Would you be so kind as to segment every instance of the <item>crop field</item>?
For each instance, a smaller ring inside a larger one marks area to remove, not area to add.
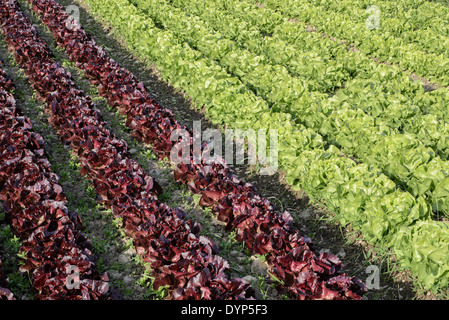
[[[445,1],[291,0],[0,0],[0,255],[0,300],[447,300],[449,284],[449,98],[449,6]]]

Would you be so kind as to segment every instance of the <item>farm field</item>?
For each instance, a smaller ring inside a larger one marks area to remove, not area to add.
[[[392,1],[236,0],[3,0],[0,4],[0,139],[0,268],[0,299],[151,300],[379,300],[446,299],[449,280],[449,100],[448,7],[441,2],[407,0],[399,3]],[[215,157],[212,163],[203,156],[228,150],[228,131],[259,132],[240,147],[247,162],[237,163],[238,155]],[[253,145],[271,149],[262,156],[259,149],[257,164],[250,162]],[[212,130],[214,144],[206,143],[208,130]],[[204,138],[197,143],[197,129]]]

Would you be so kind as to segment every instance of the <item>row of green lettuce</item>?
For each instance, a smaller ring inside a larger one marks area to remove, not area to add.
[[[397,38],[388,32],[384,32],[380,29],[373,28],[373,29],[367,27],[366,20],[362,23],[354,20],[348,15],[330,12],[326,12],[323,6],[310,3],[306,0],[285,0],[281,1],[273,0],[262,0],[257,2],[268,8],[276,10],[283,15],[314,26],[318,32],[347,41],[347,44],[352,44],[358,49],[366,55],[375,57],[381,61],[396,64],[409,72],[425,78],[442,86],[449,86],[449,58],[442,54],[436,54],[423,51],[418,43],[409,43],[401,38]],[[341,3],[349,6],[352,4],[352,0],[342,0]],[[381,25],[385,25],[384,21]]]
[[[329,142],[339,146],[346,156],[355,157],[381,171],[415,196],[425,196],[436,212],[449,214],[449,162],[436,155],[433,149],[425,146],[418,137],[412,134],[403,134],[396,129],[391,129],[386,122],[367,114],[363,111],[352,107],[348,102],[338,103],[338,95],[331,98],[326,94],[308,90],[307,81],[298,77],[292,77],[284,67],[264,61],[263,57],[241,48],[233,41],[225,38],[223,34],[214,31],[196,16],[186,14],[181,10],[169,5],[165,0],[130,0],[152,19],[175,34],[178,38],[226,68],[229,73],[239,78],[245,85],[267,101],[273,109],[292,114],[298,122],[318,132]],[[207,12],[213,12],[212,6],[207,6]],[[445,146],[440,152],[447,151]],[[449,130],[445,137],[449,138]]]
[[[273,63],[285,66],[293,76],[299,75],[292,66],[299,67],[303,71],[298,73],[313,84],[315,78],[331,80],[329,88],[342,85],[333,83],[331,79],[335,78],[332,69],[350,76],[351,81],[342,84],[346,89],[338,93],[338,102],[349,103],[386,122],[394,128],[399,128],[405,132],[418,135],[426,146],[430,147],[438,143],[441,150],[447,142],[447,129],[449,92],[443,88],[428,93],[424,91],[423,86],[413,81],[398,68],[392,66],[380,65],[359,52],[344,50],[333,41],[313,32],[306,32],[304,27],[296,23],[281,22],[282,16],[271,10],[261,9],[247,2],[229,1],[195,1],[171,0],[172,4],[191,14],[198,15],[212,27],[256,54],[265,56]],[[326,68],[316,61],[315,56],[325,57]],[[260,29],[264,33],[271,31],[270,37],[260,36]]]
[[[180,43],[171,32],[158,29],[151,21],[126,0],[82,0],[90,6],[90,10],[114,27],[132,50],[142,58],[156,64],[165,80],[182,89],[200,106],[204,107],[206,114],[214,123],[227,125],[232,128],[277,129],[279,134],[279,165],[286,174],[288,182],[296,189],[302,189],[315,199],[325,201],[329,209],[335,212],[337,218],[344,225],[350,223],[355,230],[361,231],[368,242],[382,249],[391,248],[402,267],[410,269],[417,279],[419,284],[430,290],[444,289],[448,286],[449,258],[449,225],[431,219],[431,210],[422,197],[415,198],[409,193],[401,191],[392,181],[365,164],[358,164],[346,157],[334,145],[327,148],[319,135],[293,122],[290,115],[270,109],[266,102],[252,93],[236,78],[230,76],[211,59],[204,58],[200,52],[194,50],[185,43]]]
[[[344,15],[351,18],[351,20],[360,24],[365,24],[368,18],[378,18],[379,28],[376,32],[388,33],[392,36],[399,38],[406,43],[415,43],[420,46],[421,51],[425,51],[449,57],[448,49],[449,45],[449,8],[440,4],[432,3],[428,1],[375,1],[367,0],[341,1],[331,0],[327,1],[315,0],[308,0],[309,4],[321,6],[328,12],[332,14]]]
[[[443,88],[429,93],[424,90],[421,83],[413,81],[398,68],[377,63],[358,52],[348,51],[344,46],[336,45],[335,41],[325,38],[314,32],[308,32],[301,25],[285,22],[279,23],[283,17],[272,11],[258,8],[250,3],[232,0],[226,1],[171,0],[172,5],[183,10],[188,14],[200,17],[207,25],[256,55],[263,56],[263,60],[257,63],[267,62],[284,66],[292,76],[299,77],[307,81],[309,89],[327,93],[325,86],[315,87],[316,79],[332,79],[336,78],[332,70],[342,73],[346,82],[342,82],[338,85],[330,83],[332,88],[344,87],[335,97],[333,103],[340,104],[348,104],[355,108],[360,109],[391,127],[419,137],[426,147],[430,147],[443,158],[447,160],[448,154],[446,146],[448,142],[449,92]],[[262,36],[269,29],[267,25],[277,25],[269,36]],[[215,39],[203,38],[204,46]],[[315,59],[314,56],[323,57],[323,61]],[[224,39],[223,46],[231,46]],[[196,24],[188,29],[197,28]],[[296,73],[295,68],[303,71]],[[156,17],[155,23],[160,23]],[[323,67],[323,63],[329,67]]]
[[[197,1],[173,0],[170,3],[174,6],[180,8],[187,13],[197,15],[216,30],[220,30],[226,37],[241,44],[245,49],[262,54],[275,63],[286,67],[292,75],[305,77],[310,83],[310,89],[326,92],[331,92],[348,84],[344,83],[355,77],[362,79],[369,79],[373,78],[379,82],[386,83],[393,81],[398,83],[396,90],[406,95],[414,96],[422,91],[419,85],[404,85],[404,77],[400,70],[389,68],[382,69],[377,64],[356,52],[348,51],[346,47],[337,42],[323,37],[319,34],[312,32],[306,32],[306,28],[299,24],[287,23],[281,14],[264,10],[254,10],[255,6],[248,2],[234,1]],[[261,33],[270,35],[261,37]]]

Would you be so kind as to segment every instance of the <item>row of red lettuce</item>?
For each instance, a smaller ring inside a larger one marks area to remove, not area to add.
[[[191,191],[201,195],[200,204],[211,207],[217,214],[217,218],[227,223],[227,228],[236,232],[238,240],[245,242],[246,246],[252,253],[265,255],[270,268],[269,272],[279,280],[277,284],[279,291],[288,293],[295,299],[360,299],[365,291],[364,284],[358,279],[342,273],[342,263],[336,256],[326,252],[319,254],[310,239],[302,236],[292,225],[292,218],[288,212],[278,215],[272,204],[258,193],[254,186],[237,178],[223,161],[211,165],[203,162],[196,164],[191,153],[191,162],[178,165],[174,175],[176,180],[187,185]],[[80,25],[72,22],[62,6],[52,0],[30,0],[33,10],[39,14],[56,39],[58,45],[66,50],[69,58],[88,77],[92,84],[98,86],[100,94],[107,99],[109,104],[116,107],[127,118],[126,123],[137,138],[152,145],[154,151],[162,158],[168,157],[177,142],[170,140],[171,132],[176,129],[185,130],[193,136],[192,130],[181,124],[175,119],[172,112],[158,104],[130,71],[122,67],[108,55]],[[203,150],[208,146],[203,144]]]
[[[109,289],[106,274],[101,276],[96,270],[89,240],[79,231],[81,222],[77,215],[69,212],[67,208],[67,201],[58,182],[58,176],[52,172],[43,148],[44,142],[41,136],[33,131],[31,120],[23,115],[10,91],[14,88],[12,81],[3,70],[0,70],[0,199],[3,203],[6,219],[10,223],[13,233],[23,241],[20,249],[26,258],[19,270],[30,273],[36,299],[75,299],[79,298],[90,299],[101,299],[106,297]],[[0,288],[0,296],[11,299],[12,293]],[[73,270],[81,275],[76,284],[71,279]],[[6,283],[6,279],[0,275],[0,286]],[[71,285],[77,286],[77,290],[70,290]]]
[[[217,255],[218,249],[211,240],[199,234],[201,228],[198,224],[186,219],[183,211],[171,208],[157,199],[161,189],[153,179],[144,172],[140,165],[130,158],[126,142],[118,138],[107,129],[101,115],[90,98],[76,86],[70,74],[63,69],[55,60],[49,48],[42,40],[29,19],[24,16],[17,2],[9,0],[0,4],[0,11],[2,22],[2,32],[10,49],[14,54],[16,61],[24,70],[31,85],[45,102],[50,123],[55,127],[63,142],[71,146],[73,152],[77,154],[82,168],[81,173],[86,175],[94,187],[100,201],[112,208],[115,216],[122,218],[124,231],[133,239],[138,252],[150,266],[155,278],[154,287],[167,286],[174,299],[252,299],[255,291],[242,279],[228,279],[225,273],[229,266],[228,262]],[[32,257],[37,259],[42,255],[36,251]],[[53,283],[46,283],[54,292]],[[152,110],[153,115],[158,110]]]

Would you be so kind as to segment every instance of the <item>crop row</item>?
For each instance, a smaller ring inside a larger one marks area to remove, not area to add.
[[[296,299],[324,299],[359,298],[364,291],[364,285],[356,277],[349,277],[340,272],[342,265],[337,257],[326,252],[316,256],[311,240],[301,236],[291,225],[292,219],[288,212],[278,215],[269,201],[257,194],[255,187],[238,179],[224,162],[208,164],[203,161],[197,164],[192,161],[195,155],[191,154],[190,163],[179,164],[175,172],[175,179],[189,186],[190,190],[201,195],[200,204],[212,207],[218,214],[218,218],[227,222],[229,228],[236,231],[237,239],[245,242],[247,248],[253,253],[266,255],[266,259],[272,273],[279,281],[279,290],[290,293]],[[120,67],[80,26],[73,28],[67,26],[68,17],[63,8],[54,1],[44,0],[32,0],[32,9],[40,14],[44,23],[49,27],[56,39],[59,46],[65,48],[70,59],[83,71],[93,84],[99,85],[101,95],[107,98],[110,105],[118,107],[120,112],[127,117],[127,123],[133,131],[134,135],[144,141],[152,143],[154,150],[162,157],[168,157],[175,144],[168,138],[174,128],[181,128],[193,134],[193,132],[184,127],[175,120],[172,114],[167,111],[163,123],[173,124],[165,127],[156,126],[150,122],[142,122],[141,115],[150,113],[155,108],[162,108],[156,103],[143,103],[145,99],[149,101],[149,95],[129,71]],[[110,81],[116,67],[117,74],[125,74],[130,76],[119,81]],[[123,95],[133,93],[133,99],[126,99]],[[135,91],[139,91],[140,100],[136,98]],[[136,109],[140,113],[139,117],[134,116]],[[205,143],[203,149],[208,147]]]
[[[426,147],[417,136],[410,134],[402,134],[398,130],[390,129],[388,124],[346,104],[340,105],[326,95],[307,90],[308,82],[296,77],[291,77],[282,66],[265,63],[258,56],[238,47],[233,41],[225,39],[221,33],[216,33],[205,25],[200,19],[186,15],[180,10],[169,5],[163,1],[130,0],[153,19],[160,22],[163,26],[174,33],[180,40],[189,44],[211,59],[216,60],[232,74],[240,79],[247,87],[252,89],[274,108],[293,115],[295,120],[320,133],[330,142],[336,143],[347,156],[354,156],[381,171],[416,196],[427,195],[435,211],[449,213],[449,179],[445,179],[449,171],[449,163],[436,155],[433,149]],[[449,137],[449,126],[445,125],[448,131],[444,137]],[[206,11],[210,12],[210,6]]]
[[[20,271],[29,273],[37,299],[104,299],[108,297],[108,284],[106,275],[101,277],[96,270],[88,239],[79,232],[80,221],[76,214],[68,212],[66,199],[58,182],[58,177],[51,171],[50,164],[46,158],[43,148],[44,143],[42,137],[33,132],[30,120],[22,115],[8,87],[3,82],[0,91],[0,191],[0,200],[4,202],[5,213],[14,233],[23,241],[21,252],[25,257],[24,264],[20,267]],[[77,268],[79,279],[76,288],[69,288],[70,278],[75,270],[71,268]],[[4,16],[5,12],[2,7],[1,15]],[[1,74],[6,76],[2,69]]]
[[[380,9],[382,13],[386,13],[390,17],[395,16],[399,21],[406,22],[397,25],[398,29],[402,31],[420,30],[422,29],[431,31],[444,36],[449,36],[449,28],[446,22],[449,18],[449,6],[437,2],[445,2],[443,1],[424,1],[406,0],[399,2],[393,3],[387,0],[376,1],[376,6]],[[368,1],[358,1],[353,2],[358,6],[365,9],[369,6]]]
[[[233,1],[208,1],[202,2],[198,1],[170,0],[171,5],[177,7],[190,14],[198,16],[212,28],[220,32],[230,39],[238,43],[246,49],[260,55],[264,56],[274,63],[284,66],[292,75],[306,77],[309,83],[309,88],[317,91],[326,92],[343,87],[344,83],[356,76],[370,78],[377,64],[368,59],[364,59],[356,52],[348,51],[339,43],[323,37],[319,33],[307,32],[304,25],[289,22],[276,12],[256,7],[249,2]],[[392,78],[390,74],[388,81],[401,75],[397,72]],[[205,9],[210,7],[210,11]]]
[[[283,1],[263,0],[258,2],[269,8],[275,9],[288,18],[294,18],[300,21],[313,25],[318,31],[341,40],[346,40],[349,44],[353,44],[365,54],[375,57],[384,62],[394,63],[407,70],[438,84],[442,86],[449,86],[449,80],[448,74],[449,68],[449,58],[442,54],[438,54],[428,53],[422,50],[419,44],[415,43],[408,43],[403,39],[394,37],[391,33],[379,31],[375,29],[370,30],[366,25],[366,20],[362,22],[353,21],[351,15],[334,13],[331,20],[325,13],[326,7],[319,5],[315,5],[304,0],[293,0]],[[346,6],[352,4],[352,1],[347,0],[339,3]]]
[[[149,262],[156,280],[153,287],[167,286],[175,299],[201,298],[208,299],[226,299],[251,298],[254,293],[247,282],[239,279],[229,280],[224,272],[229,266],[227,262],[216,254],[218,249],[210,239],[199,235],[200,225],[184,219],[184,212],[178,209],[173,209],[159,201],[156,196],[161,190],[155,181],[142,170],[139,165],[130,158],[125,141],[118,139],[105,127],[100,114],[88,96],[76,87],[70,75],[53,59],[50,51],[46,45],[39,37],[31,22],[22,14],[17,2],[10,0],[1,4],[2,30],[7,42],[13,51],[17,62],[25,71],[31,84],[47,103],[47,111],[50,115],[50,123],[55,126],[64,143],[69,144],[74,152],[78,155],[83,174],[88,176],[102,202],[113,209],[114,216],[122,218],[124,231],[133,238],[135,247],[145,262]],[[45,252],[34,253],[33,258],[45,257]],[[11,206],[16,206],[14,201],[10,200]]]
[[[193,50],[186,44],[181,44],[170,31],[159,29],[134,7],[124,0],[116,1],[105,0],[99,1],[86,0],[91,10],[109,22],[121,35],[130,47],[143,58],[156,63],[165,79],[184,90],[200,106],[205,106],[206,115],[214,122],[228,125],[233,128],[279,129],[279,156],[280,168],[287,173],[287,181],[296,189],[302,189],[315,199],[325,201],[328,208],[336,213],[338,219],[344,225],[350,222],[355,229],[361,231],[368,242],[385,249],[391,248],[401,265],[412,270],[420,282],[430,289],[437,289],[447,286],[448,282],[444,275],[448,269],[449,249],[441,245],[449,239],[449,229],[447,225],[430,219],[430,209],[420,196],[417,200],[409,193],[400,191],[395,184],[384,175],[373,172],[366,164],[358,164],[346,157],[335,147],[325,148],[321,138],[314,132],[292,122],[288,114],[271,111],[265,102],[244,87],[239,80],[230,76],[209,59],[203,58],[202,54]]]
[[[413,81],[398,68],[378,63],[357,51],[351,50],[342,43],[327,38],[318,33],[309,31],[304,24],[282,20],[283,16],[272,10],[258,7],[248,2],[230,0],[224,1],[202,1],[168,0],[172,5],[183,10],[191,16],[198,16],[204,22],[200,22],[194,17],[188,19],[196,19],[190,24],[184,24],[187,33],[197,29],[199,23],[203,23],[258,56],[257,65],[268,61],[273,64],[285,66],[291,75],[306,80],[309,90],[325,93],[333,88],[341,88],[331,100],[333,104],[349,105],[379,119],[392,128],[418,136],[426,146],[431,147],[444,158],[447,141],[447,126],[445,122],[448,118],[447,106],[449,98],[449,92],[443,88],[426,93],[421,83]],[[213,53],[216,61],[227,53],[231,44],[222,38],[220,49]],[[337,78],[339,73],[347,74],[341,77],[343,83],[330,81]],[[203,37],[204,46],[212,41],[207,37]],[[313,83],[325,81],[327,85],[317,86]],[[160,19],[155,16],[155,22],[160,24]],[[138,5],[144,9],[146,5]],[[164,8],[168,5],[161,4]]]
[[[371,3],[366,0],[358,0],[345,3],[340,1],[326,1],[325,3],[315,0],[306,0],[310,5],[322,5],[329,14],[335,14],[342,15],[346,18],[350,17],[352,21],[360,25],[365,24],[370,15],[372,16],[377,15],[379,19],[379,28],[378,32],[387,33],[391,36],[400,39],[401,43],[408,44],[414,43],[420,51],[440,54],[449,59],[447,48],[449,45],[449,29],[447,25],[447,20],[449,17],[449,7],[432,3],[428,1],[407,1],[395,3],[387,1],[376,1],[375,6],[375,10],[369,10]]]
[[[7,276],[4,272],[2,260],[2,254],[0,251],[0,300],[16,300],[13,294],[8,288],[8,281]],[[13,82],[11,78],[0,68],[0,89],[2,93],[4,92],[13,90],[15,87]],[[0,103],[0,108],[2,109],[6,106],[5,102]],[[2,64],[0,59],[0,61],[0,67]]]
[[[422,85],[413,81],[398,68],[377,63],[357,51],[353,51],[336,41],[323,37],[318,33],[308,31],[304,25],[282,20],[282,16],[271,10],[257,7],[251,3],[231,0],[223,1],[199,1],[169,0],[173,5],[192,15],[198,15],[207,25],[259,57],[250,64],[261,64],[269,62],[285,66],[293,76],[306,80],[309,89],[325,93],[326,87],[318,87],[313,84],[318,79],[333,79],[335,72],[342,72],[349,75],[344,77],[345,83],[335,84],[329,83],[330,87],[341,88],[336,95],[326,101],[333,105],[338,105],[342,108],[350,107],[360,109],[391,127],[405,133],[417,135],[422,142],[444,158],[447,158],[447,145],[448,127],[445,121],[448,119],[447,105],[449,93],[446,89],[435,90],[429,93],[425,91]],[[231,44],[222,39],[220,48],[224,52],[213,59],[220,59],[228,52]],[[194,23],[184,25],[186,33],[195,30],[199,27],[197,18]],[[204,46],[209,44],[214,38],[203,37]],[[237,70],[241,64],[234,63],[232,68]],[[324,58],[324,62],[313,58],[316,56]],[[146,10],[147,4],[138,6]],[[160,19],[155,16],[155,22],[159,23]],[[184,19],[195,19],[193,16]],[[294,70],[299,67],[300,73]],[[266,32],[271,36],[263,36]],[[330,108],[326,105],[323,109]],[[212,54],[216,55],[216,49]]]

